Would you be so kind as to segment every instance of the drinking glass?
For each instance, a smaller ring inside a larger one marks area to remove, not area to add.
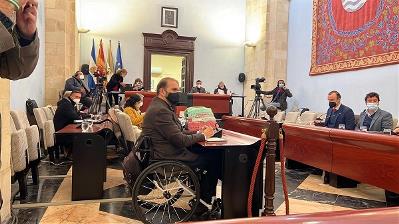
[[[360,126],[360,131],[365,132],[367,132],[367,126]]]
[[[82,131],[83,132],[88,132],[89,128],[90,130],[90,125],[88,121],[86,120],[84,120],[81,125]]]
[[[83,104],[81,103],[77,103],[76,106],[77,110],[80,111],[83,106]]]
[[[97,114],[96,116],[95,114],[95,120],[99,122],[100,120],[101,122],[102,115],[101,114]]]
[[[383,133],[389,135],[391,135],[391,129],[383,129]]]
[[[338,128],[341,129],[345,130],[346,126],[345,128],[345,124],[339,124]]]
[[[94,120],[92,119],[88,119],[87,121],[89,124],[89,128],[93,128],[92,127],[94,123]]]

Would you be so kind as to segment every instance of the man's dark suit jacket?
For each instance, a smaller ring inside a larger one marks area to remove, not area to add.
[[[146,112],[142,127],[142,135],[150,137],[153,145],[154,155],[155,159],[187,161],[194,161],[199,156],[191,152],[186,148],[198,142],[206,140],[203,134],[185,134],[182,126],[171,106],[163,100],[157,97],[154,97]]]
[[[75,107],[75,103],[66,98],[61,99],[57,104],[57,109],[54,116],[53,120],[55,131],[61,130],[63,128],[69,124],[71,124],[75,121],[73,120],[77,120],[81,119],[80,114],[76,111]]]
[[[282,91],[279,95],[277,95],[278,93],[279,87],[276,87],[276,88],[270,91],[267,91],[263,92],[263,94],[268,95],[273,95],[272,102],[275,102],[280,103],[280,110],[285,111],[287,108],[287,97],[292,97],[292,94],[289,89],[286,89]]]
[[[355,118],[354,113],[352,109],[342,104],[341,103],[340,109],[335,112],[336,116],[332,117],[333,112],[333,108],[329,108],[327,112],[327,114],[325,122],[327,128],[331,118],[332,120],[331,121],[333,125],[328,127],[331,128],[338,128],[340,123],[341,124],[345,124],[345,129],[348,130],[354,130],[356,125],[355,122]]]

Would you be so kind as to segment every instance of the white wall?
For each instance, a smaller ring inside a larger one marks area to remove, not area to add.
[[[337,90],[341,92],[344,104],[350,107],[354,110],[355,114],[359,114],[365,108],[364,99],[365,95],[369,92],[374,91],[379,93],[381,98],[381,108],[390,112],[396,117],[399,117],[398,86],[399,88],[399,65],[391,65],[354,71],[314,76],[309,76],[311,61],[312,14],[312,0],[291,0],[289,14],[289,36],[288,55],[287,84],[293,93],[295,99],[291,99],[291,104],[298,104],[299,107],[307,107],[312,110],[322,112],[328,109],[327,96],[328,92],[332,90]]]
[[[80,2],[81,8],[84,13],[83,18],[86,28],[91,29],[89,33],[81,35],[81,63],[88,63],[92,44],[93,36],[98,44],[101,37],[105,45],[105,54],[107,54],[109,39],[112,40],[114,57],[116,54],[117,40],[121,42],[124,67],[128,69],[129,73],[127,80],[131,82],[138,77],[142,78],[144,61],[143,32],[152,33],[161,33],[167,29],[161,27],[161,6],[177,7],[179,11],[179,20],[178,29],[174,29],[179,35],[197,37],[195,48],[195,63],[194,80],[201,79],[208,91],[212,92],[217,85],[219,81],[223,80],[228,88],[235,93],[242,94],[242,85],[238,81],[238,74],[244,71],[244,60],[245,22],[246,0],[145,0],[113,0],[111,6],[108,0],[85,0]],[[240,106],[238,100],[234,107],[235,114],[239,112]],[[106,17],[97,16],[108,10]],[[112,16],[110,12],[116,12],[117,16]],[[95,18],[91,21],[85,20],[88,18]],[[98,45],[95,50],[98,52]]]
[[[38,106],[43,106],[44,102],[45,77],[45,9],[45,4],[44,0],[39,0],[38,19],[37,23],[38,29],[38,33],[40,40],[40,51],[39,60],[37,65],[33,73],[27,78],[20,80],[11,82],[10,90],[11,98],[10,106],[12,110],[20,110],[25,111],[25,101],[29,98],[36,100]]]

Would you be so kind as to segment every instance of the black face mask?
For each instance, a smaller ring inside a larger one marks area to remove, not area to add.
[[[169,93],[166,98],[169,102],[169,103],[173,105],[177,105],[178,101],[179,103],[180,96],[179,92],[175,92],[177,93]]]
[[[336,105],[336,102],[329,102],[329,107],[332,108],[336,107],[337,103]]]

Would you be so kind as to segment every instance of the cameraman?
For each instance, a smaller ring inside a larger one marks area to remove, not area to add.
[[[292,94],[288,88],[286,88],[284,80],[279,80],[277,83],[277,87],[270,91],[267,91],[261,92],[265,95],[273,95],[273,97],[271,103],[272,105],[276,106],[279,110],[284,111],[287,109],[287,97],[292,97]]]

